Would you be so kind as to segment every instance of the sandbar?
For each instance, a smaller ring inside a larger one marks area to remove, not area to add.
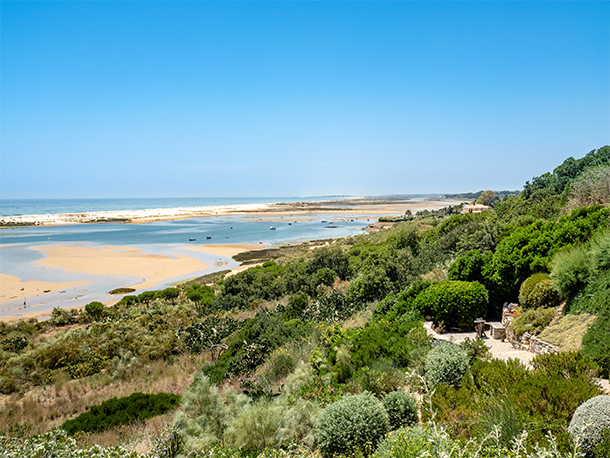
[[[90,281],[53,282],[32,280],[24,281],[17,277],[0,273],[0,304],[20,299],[24,300],[27,298],[35,296],[41,296],[48,293],[60,291],[77,286],[88,285]]]
[[[226,244],[222,245],[202,245],[185,247],[184,249],[212,254],[217,256],[232,257],[240,253],[248,251],[252,251],[265,248],[267,244]]]
[[[141,249],[124,246],[120,247],[114,246],[96,247],[81,245],[55,245],[51,246],[39,246],[32,248],[45,252],[46,258],[36,261],[36,265],[70,272],[115,277],[122,277],[126,276],[142,278],[142,282],[129,286],[136,289],[143,289],[152,287],[163,280],[206,269],[207,265],[192,257],[181,255],[170,256],[144,253]]]

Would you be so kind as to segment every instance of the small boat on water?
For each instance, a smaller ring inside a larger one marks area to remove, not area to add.
[[[272,230],[276,230],[276,227],[272,226],[268,229]]]
[[[206,236],[206,239],[210,239],[213,237],[211,236]]]
[[[189,241],[196,241],[196,238],[189,238]]]

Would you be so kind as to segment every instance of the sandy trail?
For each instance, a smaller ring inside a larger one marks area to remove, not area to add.
[[[523,350],[517,350],[508,342],[486,337],[484,339],[485,345],[489,347],[493,357],[501,360],[516,359],[521,360],[527,367],[536,354]],[[444,340],[459,344],[463,343],[466,338],[475,339],[476,337],[476,332],[468,332],[452,333],[438,334],[431,329],[432,322],[425,322],[424,326],[428,333],[431,336],[438,340]]]

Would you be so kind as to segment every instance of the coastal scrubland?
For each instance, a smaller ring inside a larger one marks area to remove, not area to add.
[[[261,252],[242,257],[254,266],[230,276],[196,279],[174,288],[126,296],[110,308],[95,304],[82,310],[54,310],[50,320],[0,323],[0,452],[3,456],[294,457],[370,456],[375,457],[607,457],[610,449],[610,412],[598,382],[610,372],[610,194],[608,190],[610,147],[605,146],[578,159],[569,158],[553,170],[526,183],[520,194],[477,193],[491,211],[463,215],[456,209],[409,215],[388,229],[348,238]],[[498,320],[506,302],[520,302],[513,332],[548,333],[562,352],[536,356],[530,364],[493,359],[482,339],[466,340],[462,345],[436,341],[422,325],[432,320],[435,330],[472,331],[476,319]],[[100,420],[98,429],[88,432],[75,426],[91,417],[84,414],[123,405],[128,412],[133,393],[180,395],[179,407],[146,420],[126,413],[110,426]],[[566,326],[580,329],[581,338],[561,339]]]

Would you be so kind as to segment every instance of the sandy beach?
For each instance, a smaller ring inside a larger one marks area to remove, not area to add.
[[[40,296],[53,292],[61,291],[76,286],[83,286],[89,284],[89,281],[57,282],[35,281],[36,280],[23,281],[18,277],[2,274],[0,274],[0,304],[19,299],[22,301],[29,297]]]

